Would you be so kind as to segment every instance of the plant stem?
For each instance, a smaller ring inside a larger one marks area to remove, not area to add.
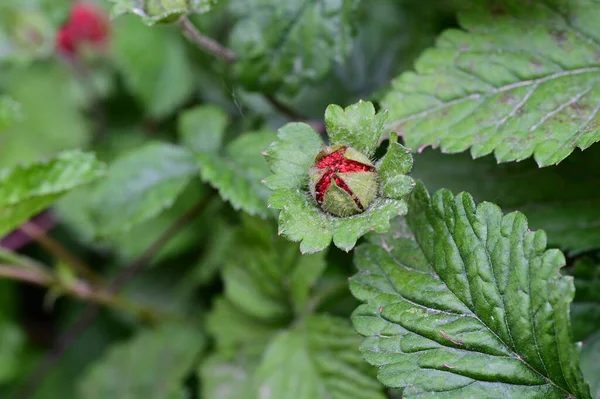
[[[198,47],[228,63],[232,63],[236,61],[237,58],[235,53],[231,50],[223,46],[216,41],[200,33],[193,23],[184,15],[178,22],[185,36]]]
[[[167,315],[163,312],[157,312],[155,309],[147,307],[114,295],[105,289],[95,288],[83,280],[75,280],[71,282],[64,282],[54,276],[47,270],[37,267],[24,267],[16,265],[0,264],[0,278],[6,278],[45,287],[51,288],[55,287],[66,294],[68,294],[83,300],[87,300],[111,307],[123,309],[135,314],[139,317],[146,318],[158,319]]]
[[[178,22],[185,36],[199,48],[213,55],[230,64],[236,62],[237,58],[236,54],[230,49],[223,46],[214,40],[203,35],[189,19],[184,16]],[[274,95],[262,93],[264,97],[269,104],[278,111],[292,120],[305,120],[308,119],[304,117],[294,109],[286,104],[279,101]]]
[[[58,259],[62,260],[67,265],[75,272],[95,284],[101,284],[102,280],[98,274],[90,267],[86,265],[83,261],[73,254],[59,242],[46,234],[46,232],[33,223],[28,222],[20,226],[20,229],[34,240],[38,242],[41,246]]]
[[[294,109],[286,104],[279,101],[274,95],[270,94],[264,94],[264,97],[276,110],[285,115],[292,120],[305,120],[308,119],[301,115]]]
[[[36,369],[31,375],[23,386],[17,397],[24,399],[28,398],[34,394],[45,378],[52,370],[52,368],[61,357],[94,320],[98,313],[99,307],[97,303],[91,303],[83,311],[81,315],[72,325],[57,341],[53,348],[49,351]],[[166,243],[191,221],[201,213],[213,198],[215,193],[213,192],[193,207],[157,238],[139,258],[130,264],[120,273],[117,276],[109,286],[108,291],[113,295],[118,291],[141,271],[152,258]]]

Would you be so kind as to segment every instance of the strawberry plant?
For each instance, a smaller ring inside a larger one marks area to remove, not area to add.
[[[317,1],[313,0],[3,0],[0,6],[0,398],[174,399],[600,398],[600,52],[600,1],[592,0]]]

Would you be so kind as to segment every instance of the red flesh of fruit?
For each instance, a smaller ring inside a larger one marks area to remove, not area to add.
[[[374,170],[373,166],[368,165],[352,160],[345,158],[346,148],[344,147],[336,151],[321,158],[316,164],[317,169],[326,169],[325,173],[321,178],[316,185],[316,199],[319,204],[323,202],[325,194],[331,184],[332,178],[336,185],[348,193],[352,198],[361,211],[365,208],[350,188],[338,175],[338,173],[369,172]]]

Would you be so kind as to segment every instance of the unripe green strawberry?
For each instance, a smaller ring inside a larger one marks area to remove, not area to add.
[[[365,155],[350,147],[337,145],[324,148],[315,159],[315,166],[311,167],[309,172],[310,180],[310,190],[313,197],[323,210],[335,216],[343,217],[350,216],[363,212],[375,199],[377,192],[377,169]]]

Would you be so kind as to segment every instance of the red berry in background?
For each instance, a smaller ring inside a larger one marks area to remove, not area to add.
[[[64,26],[57,32],[56,41],[56,47],[60,52],[69,54],[73,54],[75,51],[75,49],[71,35],[70,35],[66,26]]]
[[[82,2],[77,2],[72,8],[68,19],[58,32],[56,38],[56,44],[57,50],[63,53],[71,55],[75,54],[82,45],[90,45],[94,47],[101,47],[107,42],[109,35],[109,25],[108,20],[103,11],[93,4]]]

